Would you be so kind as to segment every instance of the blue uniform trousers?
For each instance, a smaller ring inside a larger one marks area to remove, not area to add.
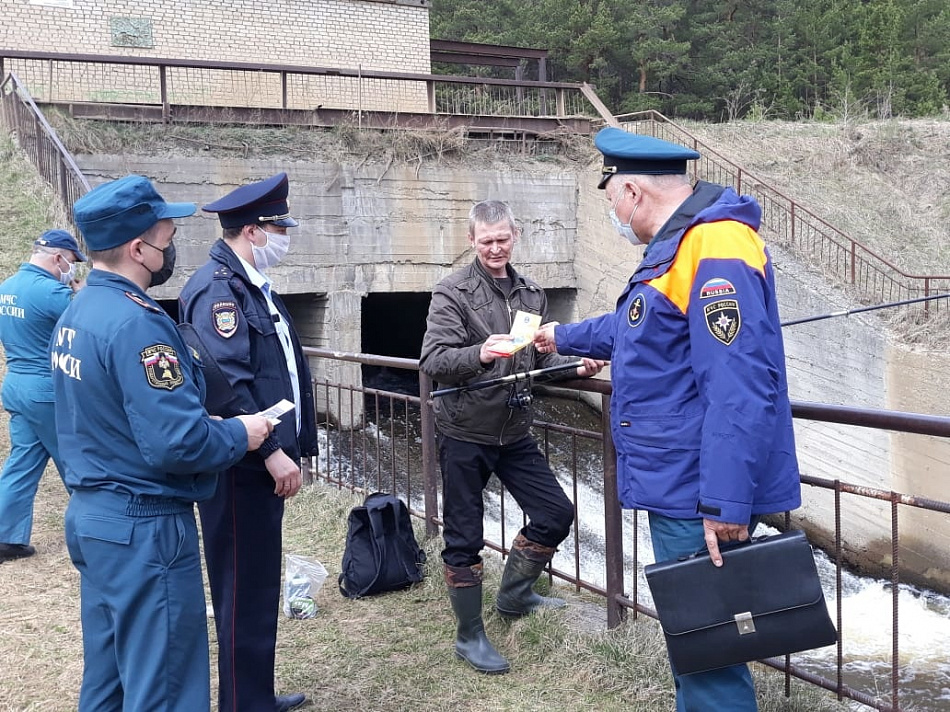
[[[676,712],[708,712],[715,710],[734,712],[756,712],[758,708],[754,688],[748,666],[743,664],[687,675],[678,675],[673,667],[673,674],[676,691]],[[661,562],[689,555],[705,547],[702,519],[673,519],[650,511],[649,522],[655,560]]]
[[[234,467],[219,475],[217,490],[211,499],[199,503],[206,564],[214,609],[218,642],[219,712],[265,712],[275,709],[274,670],[282,563],[282,521],[285,501],[274,494],[274,481],[267,471]]]
[[[483,491],[494,472],[530,520],[520,533],[532,542],[548,547],[556,547],[568,536],[574,517],[574,508],[533,439],[529,436],[509,445],[488,445],[466,442],[440,434],[438,442],[443,484],[443,537],[446,545],[441,555],[445,564],[462,568],[481,562],[480,552],[484,545],[483,519],[484,513]]]
[[[49,377],[9,373],[5,378],[2,389],[3,406],[8,412],[11,449],[0,476],[0,543],[15,544],[29,544],[32,530],[34,501],[40,480],[48,462],[52,458],[62,479],[64,470],[60,461],[56,436],[52,382]]]
[[[130,516],[130,496],[105,490],[77,490],[72,493],[66,514],[66,540],[70,556],[81,576],[81,612],[84,646],[84,670],[78,712],[201,712],[210,710],[210,671],[205,601],[201,571],[199,541],[192,503],[155,497],[147,504],[138,503],[134,516]]]

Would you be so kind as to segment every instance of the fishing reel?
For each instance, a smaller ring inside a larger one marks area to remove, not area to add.
[[[520,383],[515,382],[510,391],[507,404],[509,408],[525,409],[530,407],[533,401],[533,396],[531,392],[530,382]]]

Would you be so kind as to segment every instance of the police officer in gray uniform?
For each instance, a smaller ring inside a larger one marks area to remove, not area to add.
[[[29,261],[21,265],[18,271],[0,285],[0,338],[5,352],[7,371],[2,390],[3,405],[9,414],[10,452],[0,475],[0,562],[32,556],[36,551],[30,543],[33,519],[33,504],[43,472],[52,457],[61,478],[63,474],[55,432],[53,392],[48,346],[55,323],[67,307],[79,285],[75,278],[75,263],[87,260],[73,237],[67,230],[47,230],[35,241]]]
[[[57,323],[50,346],[56,402],[57,433],[71,496],[66,515],[66,539],[71,559],[81,575],[81,605],[84,651],[84,670],[79,702],[79,712],[134,710],[197,712],[210,709],[210,673],[206,613],[194,503],[212,495],[219,473],[259,446],[270,433],[271,425],[262,415],[244,415],[229,419],[212,419],[203,407],[204,382],[197,356],[184,345],[173,321],[145,291],[167,280],[175,266],[174,219],[193,214],[193,203],[166,203],[146,178],[132,175],[99,186],[76,202],[73,212],[95,266],[82,290]]]

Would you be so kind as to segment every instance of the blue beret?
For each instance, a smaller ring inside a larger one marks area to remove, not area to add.
[[[595,138],[595,146],[602,152],[604,163],[598,188],[604,189],[608,180],[615,174],[647,174],[651,175],[674,174],[686,174],[686,161],[699,159],[700,155],[697,151],[658,138],[631,133],[615,127],[607,127],[598,132]]]
[[[34,241],[34,245],[42,247],[65,249],[74,253],[77,261],[86,262],[86,257],[80,250],[78,244],[74,238],[69,232],[59,229],[53,229],[45,232],[38,238]]]
[[[194,214],[196,207],[194,203],[168,203],[160,196],[147,178],[136,175],[130,175],[123,178],[102,184],[77,200],[73,207],[75,220],[84,238],[88,249],[95,251],[107,250],[126,243],[138,237],[162,219],[179,218]]]
[[[289,185],[287,174],[282,172],[270,178],[239,187],[221,198],[202,207],[203,211],[217,213],[222,228],[236,228],[265,222],[282,227],[295,227],[299,223],[290,216],[288,199]]]

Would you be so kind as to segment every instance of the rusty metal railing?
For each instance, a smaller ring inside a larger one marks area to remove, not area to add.
[[[72,217],[71,207],[76,200],[90,190],[90,185],[70,153],[64,146],[35,103],[30,94],[12,71],[0,84],[0,118],[8,131],[12,133],[21,149],[25,152],[40,174],[56,193],[71,221]]]
[[[196,121],[211,116],[213,106],[222,109],[212,114],[220,121],[230,109],[237,120],[260,123],[325,125],[355,119],[358,126],[418,126],[437,118],[448,125],[487,126],[539,132],[566,127],[582,133],[590,131],[590,118],[598,115],[580,84],[530,81],[278,64],[263,64],[10,50],[0,50],[0,77],[6,65],[27,77],[36,100],[67,105],[80,116],[85,103],[109,107],[109,118],[142,118],[165,121]]]
[[[769,239],[792,250],[818,266],[826,273],[853,287],[871,301],[886,302],[930,296],[950,291],[950,275],[919,275],[909,274],[816,215],[750,172],[726,158],[701,140],[660,113],[652,110],[624,116],[624,126],[628,129],[685,145],[699,151],[703,156],[693,164],[695,177],[736,188],[736,192],[754,196],[762,208],[762,230]],[[925,317],[950,307],[945,301],[923,303],[913,309]]]
[[[791,678],[797,678],[878,710],[894,712],[912,708],[901,707],[900,606],[898,595],[901,581],[900,512],[906,507],[950,515],[950,503],[803,474],[802,485],[832,496],[835,514],[834,531],[826,546],[836,570],[837,627],[840,632],[834,674],[831,678],[792,662],[790,657],[761,661],[785,673],[787,695]],[[417,360],[307,348],[306,352],[311,358],[408,370],[418,373],[418,395],[354,386],[322,379],[314,385],[321,425],[327,437],[317,478],[324,482],[355,491],[386,488],[406,498],[414,515],[424,519],[428,535],[437,535],[441,522],[438,497],[440,483],[435,446],[434,420],[428,395],[434,384],[418,370]],[[617,496],[616,456],[610,433],[609,414],[610,384],[600,379],[560,381],[557,387],[600,395],[602,403],[599,432],[552,422],[536,422],[538,442],[549,459],[558,452],[553,468],[570,482],[571,494],[577,508],[573,536],[561,546],[572,565],[552,568],[550,575],[604,598],[608,627],[619,626],[629,612],[655,617],[655,612],[640,599],[647,594],[639,575],[637,513],[623,514]],[[846,568],[841,543],[847,539],[840,508],[843,496],[885,501],[891,510],[891,559],[888,579],[892,587],[892,621],[889,696],[844,683],[846,643],[849,633],[842,615],[842,571]],[[844,407],[815,403],[793,402],[793,415],[799,419],[950,438],[950,417]],[[595,522],[590,507],[582,519],[579,462],[599,458],[603,471],[602,494],[594,494],[600,514]],[[486,530],[486,546],[507,554],[506,522],[519,513],[502,490],[489,494],[498,504],[499,530]],[[582,571],[581,558],[594,548],[604,564],[603,583],[592,580]],[[787,528],[792,524],[787,512],[783,521]],[[626,532],[633,517],[632,534]],[[554,447],[556,439],[567,446]]]

